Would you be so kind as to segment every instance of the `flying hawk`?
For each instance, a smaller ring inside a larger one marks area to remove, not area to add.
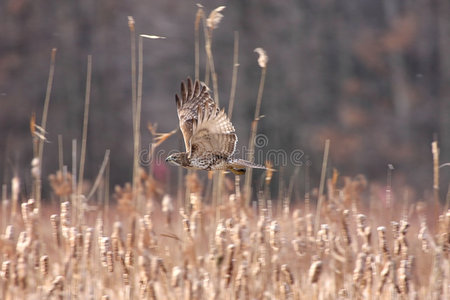
[[[177,112],[179,120],[179,125],[182,132],[186,148],[186,152],[175,153],[167,157],[166,161],[174,165],[192,169],[209,170],[228,170],[236,174],[240,175],[245,173],[247,167],[253,168],[266,169],[265,167],[246,160],[233,158],[234,153],[236,148],[237,138],[234,127],[224,111],[219,109],[210,95],[208,87],[203,83],[196,80],[194,85],[189,77],[186,83],[181,82],[181,96],[176,95]]]

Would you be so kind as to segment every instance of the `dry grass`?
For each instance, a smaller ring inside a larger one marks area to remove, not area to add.
[[[222,219],[214,225],[215,209],[205,203],[201,195],[201,188],[191,188],[189,213],[175,206],[169,194],[162,197],[155,181],[142,171],[137,185],[138,197],[145,198],[146,208],[144,212],[134,210],[131,186],[115,190],[118,204],[106,215],[101,207],[88,208],[80,225],[76,223],[71,202],[64,202],[58,207],[44,206],[40,212],[34,200],[30,199],[21,205],[21,217],[12,217],[9,197],[2,202],[2,214],[7,216],[2,225],[1,245],[1,287],[2,299],[67,299],[71,298],[96,299],[108,296],[112,299],[218,299],[366,299],[444,299],[449,297],[449,243],[450,211],[440,215],[435,223],[426,203],[411,204],[405,215],[389,220],[383,212],[385,208],[381,201],[371,205],[370,211],[363,204],[368,196],[374,200],[374,195],[367,195],[365,184],[359,179],[346,179],[343,187],[331,186],[333,193],[324,198],[320,228],[315,232],[314,216],[300,208],[290,211],[274,212],[269,199],[260,199],[258,210],[250,211],[244,208],[238,192],[225,195],[220,208]],[[71,191],[59,173],[52,176],[52,189],[62,197]],[[192,175],[189,179],[191,186],[201,186]],[[402,212],[402,204],[394,205],[393,208]]]
[[[386,192],[371,186],[364,177],[340,178],[337,171],[327,181],[323,172],[319,194],[310,193],[307,185],[304,205],[293,203],[293,176],[286,191],[280,189],[278,210],[274,208],[269,191],[273,169],[267,172],[262,189],[251,210],[240,188],[240,179],[224,176],[215,183],[217,191],[210,192],[193,172],[184,177],[186,190],[178,190],[180,196],[186,191],[186,203],[175,203],[171,195],[166,194],[152,175],[136,165],[136,151],[133,166],[133,182],[114,189],[115,206],[109,206],[109,151],[105,151],[105,158],[93,187],[87,191],[65,165],[48,177],[52,191],[59,204],[40,205],[34,198],[40,191],[40,183],[29,200],[27,195],[20,195],[20,178],[13,177],[10,188],[4,184],[2,191],[0,233],[0,299],[287,299],[450,299],[450,212],[436,201],[436,193],[420,203],[402,203],[391,188],[389,171]],[[134,66],[132,103],[134,115],[133,131],[136,139],[135,152],[139,143],[139,121],[142,78],[142,43],[139,49],[139,75]],[[439,189],[438,180],[439,174],[438,145],[433,142],[435,190]],[[159,135],[153,130],[156,137],[151,152],[173,133]],[[42,158],[30,170],[40,182]],[[258,95],[255,123],[259,118],[263,82]],[[211,75],[215,78],[212,55],[207,52]],[[76,151],[73,152],[72,173],[77,171]],[[204,18],[203,11],[196,21],[197,36],[199,19]],[[318,211],[314,211],[314,202],[319,202]],[[129,29],[134,36],[134,20]],[[196,63],[196,79],[200,69]],[[45,121],[42,134],[45,140]],[[211,187],[212,177],[206,186]],[[256,134],[256,124],[251,131]],[[211,38],[207,47],[211,50]],[[237,52],[235,66],[237,72]]]

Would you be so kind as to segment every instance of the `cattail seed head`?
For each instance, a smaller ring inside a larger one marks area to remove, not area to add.
[[[113,254],[111,250],[110,250],[106,252],[106,263],[108,272],[112,273],[114,270],[114,261]]]
[[[181,286],[181,282],[183,275],[183,271],[181,267],[177,266],[174,266],[172,270],[172,274],[171,283],[172,287],[176,288]]]
[[[52,234],[55,241],[58,247],[61,245],[61,240],[60,227],[60,222],[59,215],[57,214],[52,214],[50,218],[52,229]]]
[[[279,237],[280,227],[277,221],[272,221],[270,225],[269,232],[269,241],[270,245],[274,251],[279,251],[281,246],[280,244]]]
[[[11,278],[11,262],[8,260],[6,260],[2,262],[2,266],[0,272],[0,278],[4,280],[5,281],[9,281]]]
[[[93,235],[94,229],[91,227],[87,227],[89,228],[86,228],[84,240],[83,254],[86,259],[87,259],[90,257],[92,250]]]
[[[100,250],[100,254],[101,262],[104,267],[108,267],[108,261],[107,254],[111,249],[110,242],[110,238],[108,237],[103,237],[101,240]]]
[[[49,269],[49,257],[47,255],[43,255],[42,257],[41,255],[39,262],[40,271],[42,276],[45,277],[48,275]]]
[[[308,275],[309,275],[309,282],[312,283],[317,283],[321,274],[322,270],[322,261],[318,260],[311,264]]]
[[[14,240],[14,236],[15,230],[13,225],[8,225],[5,230],[5,234],[2,237],[2,239],[6,241],[13,242]]]

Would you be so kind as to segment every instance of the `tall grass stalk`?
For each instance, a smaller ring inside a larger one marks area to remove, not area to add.
[[[433,184],[434,198],[436,203],[439,203],[439,158],[440,150],[438,146],[438,142],[436,140],[432,142],[432,146],[433,164]]]
[[[79,204],[79,221],[81,225],[83,218],[82,192],[84,177],[85,159],[86,155],[87,133],[89,116],[90,96],[91,89],[92,69],[92,55],[88,55],[87,64],[87,74],[86,81],[85,98],[84,117],[83,122],[82,141],[80,157],[79,175],[78,184],[77,196]]]
[[[324,195],[323,195],[325,183],[326,175],[326,171],[328,159],[329,149],[330,145],[330,141],[328,138],[325,142],[325,146],[323,158],[323,159],[320,182],[319,188],[318,201],[316,213],[314,227],[315,225],[315,232],[317,232],[319,227],[320,221],[321,208]]]
[[[72,185],[71,204],[74,211],[72,215],[77,216],[77,165],[77,140],[73,138],[72,143]]]
[[[41,124],[43,134],[45,134],[47,121],[48,111],[51,94],[54,76],[56,55],[57,49],[53,48],[51,52],[50,66],[45,98]],[[39,175],[36,179],[35,186],[35,192],[34,196],[36,201],[37,207],[40,208],[41,206],[41,182],[42,164],[44,145],[45,139],[39,139],[39,147],[37,156],[35,152],[35,157],[38,157],[39,169]]]
[[[133,139],[135,143],[137,138],[135,135],[136,133],[136,128],[137,104],[137,100],[136,63],[136,39],[135,22],[133,16],[128,16],[128,25],[130,33],[130,40],[131,62],[131,75],[132,109],[133,131]],[[137,172],[135,162],[136,158],[135,147],[134,145],[133,169],[132,178],[132,190],[133,204],[136,209],[137,206]]]
[[[249,150],[247,159],[253,162],[254,156],[255,141],[258,123],[261,117],[260,114],[260,110],[261,106],[264,87],[266,75],[267,65],[268,58],[265,52],[262,48],[258,48],[254,50],[259,54],[258,63],[261,69],[261,73],[256,105],[255,110],[254,118],[251,127],[251,131],[248,148]],[[253,169],[249,168],[246,172],[245,177],[244,190],[245,198],[249,207],[251,200],[251,181]]]
[[[64,171],[63,170],[64,161],[63,157],[63,139],[61,134],[58,134],[58,164],[60,172]]]
[[[86,198],[86,201],[89,201],[92,197],[99,186],[102,180],[103,177],[104,179],[105,171],[106,169],[109,164],[110,151],[108,148],[105,152],[104,158],[99,171],[92,187],[90,192],[89,193]],[[100,202],[99,205],[100,205],[104,204]]]
[[[203,18],[204,22],[205,40],[205,50],[207,55],[209,68],[210,68],[213,85],[214,95],[214,99],[218,107],[219,105],[219,96],[217,74],[215,68],[212,50],[211,47],[213,35],[213,31],[218,25],[222,17],[223,17],[220,12],[226,7],[220,6],[212,11],[207,19]]]
[[[200,28],[200,23],[204,17],[204,12],[203,7],[201,4],[197,4],[198,7],[194,24],[194,31],[195,45],[194,54],[195,58],[194,66],[195,80],[199,80],[200,76],[200,70],[199,72],[200,66],[200,33],[199,34]]]
[[[135,202],[136,208],[140,211],[141,207],[141,203],[139,203],[140,196],[136,195],[137,191],[137,182],[139,174],[139,159],[140,137],[140,123],[141,119],[142,97],[143,71],[143,37],[139,35],[138,44],[138,70],[137,101],[135,106],[134,127],[134,145],[133,168],[133,197],[135,197]]]
[[[237,82],[239,63],[239,32],[235,30],[234,35],[234,42],[233,61],[233,65],[232,82],[231,86],[229,102],[228,111],[228,116],[231,121],[232,118],[233,108],[235,100],[235,96],[236,92]]]

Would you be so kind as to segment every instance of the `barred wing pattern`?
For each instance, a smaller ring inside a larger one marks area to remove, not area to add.
[[[218,112],[219,110],[216,106],[214,101],[210,96],[208,87],[203,83],[197,80],[194,85],[189,77],[186,82],[181,82],[181,93],[179,97],[177,93],[175,97],[177,106],[177,112],[179,120],[179,124],[185,143],[186,151],[189,152],[191,148],[190,142],[193,132],[193,124],[198,120],[198,111]]]
[[[237,141],[237,137],[233,126],[223,109],[219,111],[215,110],[207,110],[201,111],[199,108],[197,120],[193,125],[193,133],[190,142],[191,147],[189,151],[189,157],[192,163],[198,165],[198,167],[210,167],[220,161],[225,161],[232,156],[235,151]]]

